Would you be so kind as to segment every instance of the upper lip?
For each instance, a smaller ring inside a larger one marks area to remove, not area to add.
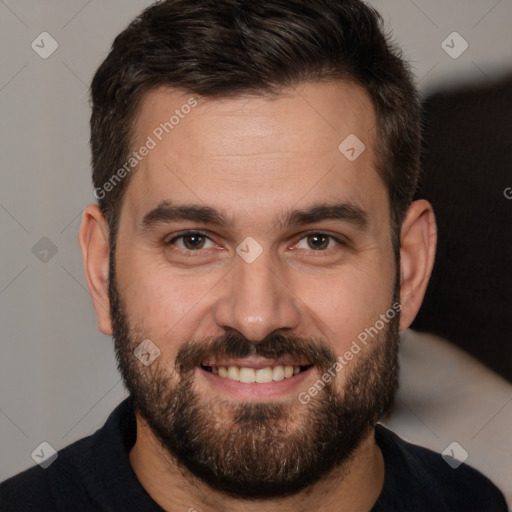
[[[272,359],[248,357],[248,358],[227,359],[217,360],[209,360],[203,363],[202,366],[214,366],[218,367],[222,366],[226,367],[233,366],[259,369],[278,366],[308,366],[310,363],[302,361],[293,361],[285,359]]]

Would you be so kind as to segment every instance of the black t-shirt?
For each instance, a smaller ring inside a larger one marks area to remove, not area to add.
[[[46,469],[36,466],[8,479],[0,484],[0,512],[50,512],[122,511],[159,512],[163,510],[148,494],[138,480],[130,465],[128,455],[136,439],[136,422],[132,401],[128,398],[114,410],[103,427],[94,434],[76,442],[58,452],[58,456]],[[385,481],[383,491],[371,512],[462,512],[508,511],[503,495],[489,480],[475,470],[465,465],[453,469],[435,452],[407,443],[381,425],[376,425],[376,440],[383,453],[385,464]],[[340,504],[340,511],[345,509]]]

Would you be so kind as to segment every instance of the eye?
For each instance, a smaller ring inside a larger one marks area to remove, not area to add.
[[[166,245],[174,245],[180,249],[190,251],[198,251],[198,250],[211,248],[215,246],[214,242],[208,237],[202,233],[198,232],[187,232],[173,238],[166,243]]]
[[[302,249],[317,251],[324,251],[332,248],[336,246],[341,244],[340,240],[339,240],[332,236],[322,233],[311,233],[301,239],[296,246],[297,248]]]

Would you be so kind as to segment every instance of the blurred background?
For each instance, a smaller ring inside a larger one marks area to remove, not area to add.
[[[2,50],[0,79],[1,159],[0,210],[0,481],[34,464],[30,454],[44,440],[57,449],[95,431],[126,394],[116,369],[111,338],[99,334],[83,273],[77,235],[83,208],[93,200],[89,157],[89,84],[96,69],[106,55],[114,38],[136,14],[152,2],[139,0],[1,0],[0,5],[0,38]],[[511,152],[512,0],[380,0],[369,2],[380,12],[413,69],[417,84],[425,98],[425,173],[418,195],[432,201],[438,217],[440,241],[438,259],[424,305],[413,327],[439,335],[465,350],[494,373],[512,382],[512,355],[510,337],[512,325],[511,283],[512,156]],[[491,421],[495,410],[482,413],[481,424]],[[452,439],[439,439],[440,447]]]

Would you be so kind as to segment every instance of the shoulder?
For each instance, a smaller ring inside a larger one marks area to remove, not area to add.
[[[381,425],[377,425],[375,433],[376,441],[384,456],[386,474],[383,490],[376,505],[375,512],[396,509],[451,511],[449,512],[465,511],[500,511],[507,512],[507,508],[503,495],[491,481],[475,469],[465,464],[449,464],[442,455],[428,449],[407,442]]]
[[[82,463],[87,456],[91,443],[91,437],[87,437],[76,442],[58,452],[55,460],[45,469],[37,465],[26,470],[0,483],[0,496],[1,510],[22,512],[61,510],[68,502],[85,507],[89,504],[86,491],[82,483],[81,472]]]
[[[92,435],[79,440],[58,451],[55,459],[45,468],[36,465],[0,483],[0,511],[5,512],[22,512],[65,511],[72,510],[78,512],[98,509],[98,503],[106,499],[107,492],[115,488],[122,496],[127,473],[131,477],[126,451],[129,444],[133,444],[135,433],[135,423],[131,401],[125,400],[111,413],[105,424]]]

